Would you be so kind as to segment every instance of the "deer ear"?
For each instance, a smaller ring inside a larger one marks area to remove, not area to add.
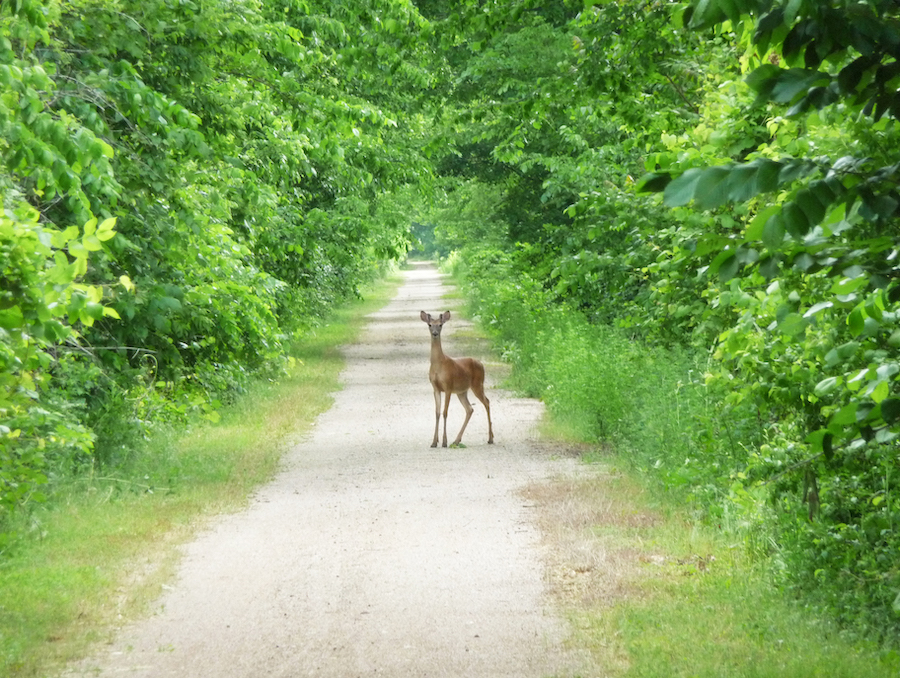
[[[441,319],[443,323],[449,320],[451,315],[449,310],[447,311],[441,315]]]
[[[422,321],[427,322],[431,321],[431,316],[424,311],[420,311],[420,317]]]

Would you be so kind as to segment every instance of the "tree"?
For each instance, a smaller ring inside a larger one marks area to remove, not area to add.
[[[0,160],[0,189],[5,209],[2,251],[13,253],[4,274],[9,289],[42,303],[32,312],[42,317],[81,302],[68,316],[68,331],[43,339],[21,324],[16,301],[4,301],[5,323],[23,336],[4,335],[2,377],[24,400],[2,414],[9,435],[26,430],[16,417],[39,409],[53,413],[42,430],[58,419],[83,434],[78,441],[81,463],[123,464],[139,453],[146,429],[161,421],[180,422],[191,413],[215,419],[217,405],[239,389],[251,373],[281,370],[290,336],[310,325],[390,260],[405,256],[409,227],[392,212],[396,196],[429,176],[422,150],[422,89],[432,87],[432,52],[420,38],[431,29],[408,1],[352,0],[339,3],[300,0],[176,3],[159,0],[21,0],[0,6]],[[60,440],[42,436],[46,459],[71,457]],[[78,269],[63,281],[57,271],[78,264]],[[61,287],[48,296],[47,275]],[[32,356],[27,366],[17,364],[24,352]],[[23,254],[36,240],[44,247]]]

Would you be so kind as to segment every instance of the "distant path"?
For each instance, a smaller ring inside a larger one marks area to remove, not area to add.
[[[438,676],[523,678],[576,673],[575,662],[561,648],[565,625],[553,616],[545,590],[537,533],[518,488],[571,467],[534,439],[533,427],[542,412],[539,402],[514,398],[492,386],[492,365],[486,367],[497,444],[488,446],[485,412],[478,401],[461,449],[431,449],[434,401],[428,380],[429,334],[418,312],[447,310],[440,276],[432,266],[421,264],[408,271],[396,298],[370,319],[358,343],[344,349],[348,361],[334,405],[287,455],[277,479],[259,490],[247,511],[222,517],[185,549],[178,577],[149,618],[123,629],[115,642],[65,675],[218,678],[385,676],[391,678]],[[466,325],[453,305],[454,316],[444,331],[444,348],[448,355],[462,355],[453,336]],[[448,429],[451,441],[461,424],[463,410],[454,397]]]

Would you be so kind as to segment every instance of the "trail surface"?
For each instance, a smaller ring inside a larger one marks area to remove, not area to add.
[[[487,366],[496,444],[488,446],[485,409],[478,402],[460,449],[429,448],[433,431],[433,397],[428,379],[429,335],[418,311],[446,311],[441,278],[431,265],[418,265],[408,272],[395,300],[371,316],[359,342],[345,348],[344,386],[332,408],[318,419],[312,432],[290,450],[276,479],[259,490],[245,512],[221,517],[186,548],[177,579],[155,606],[153,616],[122,629],[115,641],[65,675],[207,678],[406,676],[514,677],[569,676],[577,672],[576,659],[561,648],[566,629],[549,607],[536,529],[518,489],[571,467],[536,440],[533,428],[542,411],[539,402],[515,398],[492,386],[492,365]],[[453,339],[466,323],[455,313],[442,338],[447,355],[477,354],[477,347]],[[463,410],[454,397],[448,430],[451,441],[462,423]]]

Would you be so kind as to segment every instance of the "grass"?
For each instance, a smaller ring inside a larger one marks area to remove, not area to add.
[[[763,563],[754,562],[722,532],[695,521],[682,507],[668,503],[665,497],[654,496],[643,480],[627,471],[627,461],[606,455],[604,462],[585,465],[583,475],[530,485],[524,494],[537,507],[548,555],[548,579],[559,608],[571,622],[573,647],[588,653],[603,675],[619,678],[783,678],[896,678],[900,669],[900,657],[885,654],[857,638],[852,638],[775,589]]]
[[[0,675],[20,678],[53,675],[67,662],[84,655],[90,644],[108,638],[116,626],[143,613],[173,575],[178,561],[177,546],[196,533],[210,516],[244,507],[251,491],[274,475],[283,452],[330,406],[344,362],[337,347],[352,341],[361,329],[365,315],[383,306],[392,296],[400,278],[393,278],[366,291],[364,299],[337,310],[329,322],[298,344],[293,353],[298,365],[281,381],[259,381],[235,404],[223,410],[219,423],[199,425],[187,433],[160,433],[150,444],[150,451],[128,477],[81,478],[57,494],[49,505],[32,515],[33,537],[18,545],[0,564]]]
[[[468,282],[479,313],[491,317],[514,366],[512,386],[544,398],[549,416],[542,435],[570,448],[590,440],[595,449],[585,448],[584,475],[530,486],[525,496],[536,509],[546,547],[547,577],[560,611],[571,621],[573,647],[593,658],[591,674],[615,677],[842,677],[877,678],[900,675],[900,657],[826,622],[827,614],[791,599],[776,587],[771,562],[751,559],[747,536],[702,523],[686,504],[688,487],[697,503],[726,475],[741,443],[752,445],[753,421],[737,430],[718,420],[698,377],[704,367],[689,355],[640,346],[619,331],[589,322],[564,309],[536,304],[532,310],[520,287],[479,275]],[[661,488],[666,485],[677,489],[669,495]]]

